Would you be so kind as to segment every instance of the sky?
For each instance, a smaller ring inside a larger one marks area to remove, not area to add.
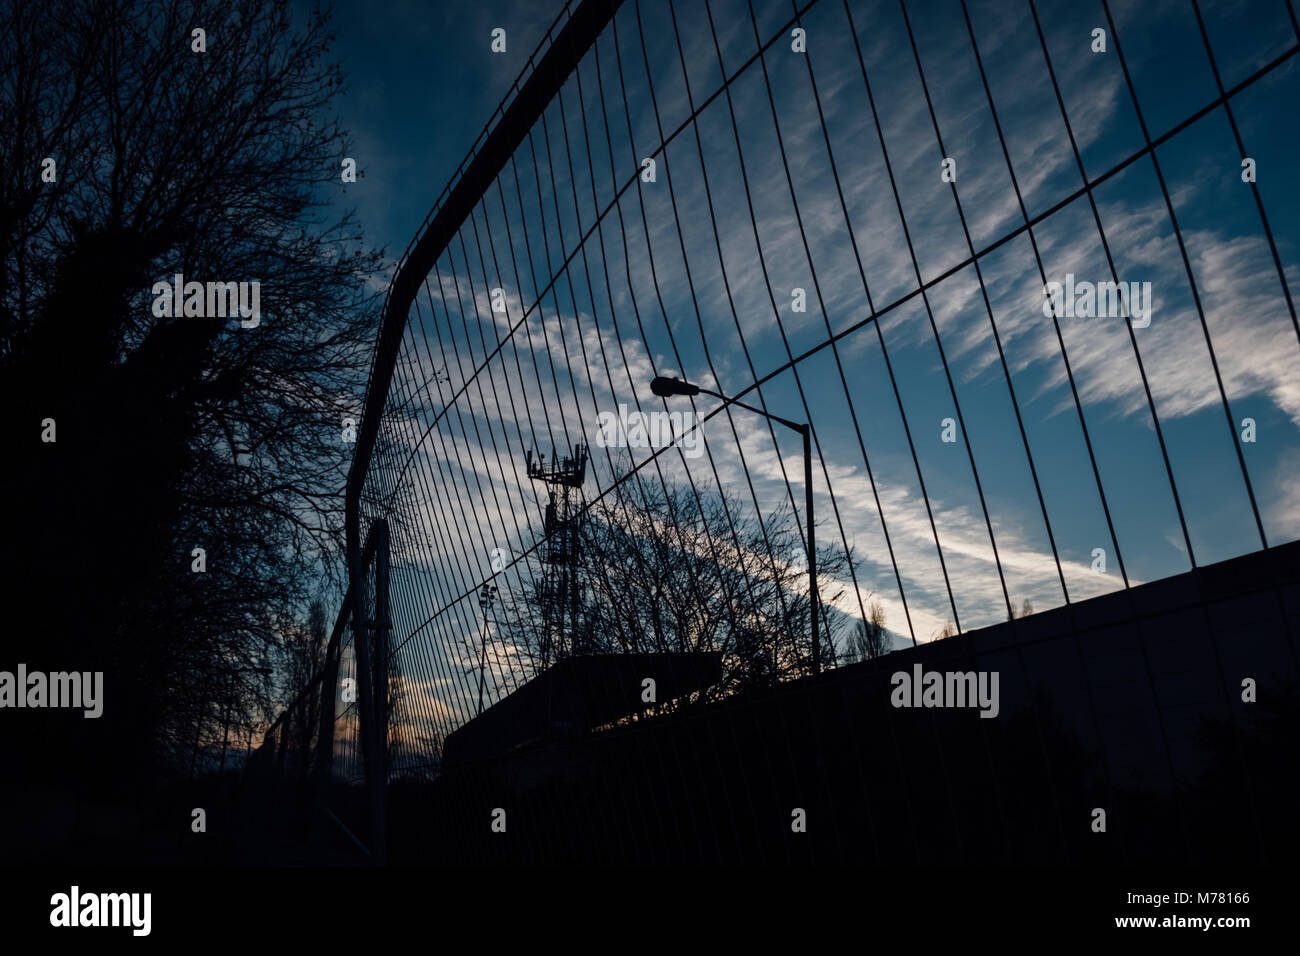
[[[345,95],[337,103],[340,120],[353,137],[359,173],[365,173],[354,186],[340,189],[339,204],[356,210],[369,242],[386,247],[395,258],[400,255],[561,9],[561,4],[491,0],[470,3],[411,0],[377,4],[355,0],[336,0],[333,6],[337,56],[346,74]],[[504,54],[490,53],[491,31],[498,27],[507,30]]]
[[[1300,338],[1256,204],[1257,188],[1289,289],[1300,288],[1300,192],[1295,182],[1297,70],[1295,18],[1283,0],[1199,3],[1219,76],[1211,65],[1191,0],[1111,2],[1050,0],[1027,3],[948,0],[872,2],[818,0],[799,17],[804,50],[793,49],[790,2],[637,3],[628,0],[441,258],[412,308],[382,433],[391,457],[373,467],[369,495],[393,506],[397,634],[442,656],[422,677],[452,721],[474,688],[463,672],[479,619],[475,595],[499,548],[526,579],[540,521],[541,489],[523,475],[523,452],[595,441],[602,411],[669,409],[645,387],[654,374],[677,375],[814,427],[818,542],[852,546],[862,563],[837,611],[856,616],[879,600],[896,642],[928,641],[949,621],[966,630],[1007,619],[1007,599],[1043,610],[1300,538]],[[339,202],[357,207],[368,238],[400,254],[557,12],[550,3],[471,3],[337,4],[338,50],[350,79],[340,116],[354,134],[361,182],[339,188]],[[705,454],[657,453],[644,474],[730,489],[752,513],[804,512],[800,439],[735,408],[703,424]],[[1149,322],[1045,314],[1044,282],[1123,282],[1149,292]],[[588,499],[620,478],[614,450],[594,446]],[[1245,181],[1232,121],[1254,163],[1255,187]],[[719,404],[704,397],[671,408],[707,417]],[[517,649],[493,649],[502,676],[520,665]],[[1231,117],[1215,100],[1271,63],[1269,71],[1230,97]],[[489,50],[494,27],[506,29],[506,53]],[[657,162],[653,183],[637,175],[648,156]],[[505,312],[493,312],[491,289],[501,289]],[[656,450],[629,448],[642,464]]]

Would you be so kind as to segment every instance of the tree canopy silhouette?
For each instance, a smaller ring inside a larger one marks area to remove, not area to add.
[[[759,518],[724,490],[709,486],[694,488],[674,483],[624,481],[589,506],[578,534],[583,598],[577,649],[582,653],[722,651],[723,678],[707,695],[725,695],[813,673],[807,571],[801,527],[787,508]],[[835,649],[852,618],[833,609],[848,590],[843,582],[855,557],[838,546],[822,546],[818,552],[819,596],[823,606],[822,666],[835,666]],[[501,618],[509,641],[535,658],[538,635],[543,634],[547,600],[535,582],[505,590]]]
[[[5,656],[48,670],[104,670],[106,707],[101,721],[27,712],[40,733],[13,739],[28,766],[50,771],[82,761],[150,769],[169,759],[187,765],[197,741],[213,739],[224,703],[237,723],[272,705],[276,684],[253,668],[269,664],[324,574],[336,573],[344,475],[351,448],[343,439],[343,417],[357,414],[365,379],[375,294],[365,283],[382,266],[382,253],[366,249],[352,216],[331,213],[349,143],[330,105],[344,90],[326,14],[317,11],[296,22],[288,3],[57,0],[43,5],[9,3],[0,14],[0,247],[0,388],[13,458],[1,473],[10,526],[0,576],[16,619]],[[260,322],[248,328],[238,316],[159,315],[153,286],[178,274],[199,282],[260,283]]]

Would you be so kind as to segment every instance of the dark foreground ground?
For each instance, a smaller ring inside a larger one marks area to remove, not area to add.
[[[1295,812],[1300,726],[1295,637],[1300,628],[1300,545],[1290,545],[1141,587],[899,652],[737,700],[452,768],[435,781],[395,780],[387,796],[388,856],[392,864],[794,862],[898,865],[965,864],[1278,864],[1294,858],[1300,847],[1300,819]],[[255,764],[248,770],[89,799],[82,793],[20,781],[0,788],[9,862],[228,865],[364,865],[369,822],[363,790],[336,785],[313,804],[311,786]],[[923,671],[997,671],[1000,713],[981,719],[978,710],[891,707],[893,673]],[[207,832],[193,833],[193,808],[207,810]],[[1253,681],[1255,701],[1244,700],[1244,685]]]

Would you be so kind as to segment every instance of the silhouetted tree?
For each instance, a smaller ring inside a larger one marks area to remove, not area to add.
[[[275,683],[263,674],[320,578],[335,573],[343,475],[351,448],[340,436],[364,383],[373,296],[362,284],[379,267],[379,255],[362,251],[351,218],[328,219],[327,208],[348,143],[329,110],[343,80],[329,58],[327,17],[313,12],[295,26],[288,2],[54,0],[43,5],[8,3],[0,14],[0,154],[0,394],[15,460],[0,476],[13,520],[1,574],[18,615],[8,638],[31,667],[105,671],[106,714],[94,727],[49,723],[48,764],[154,767],[160,758],[188,765],[196,740],[216,743],[224,706],[242,724],[267,716],[275,701]],[[234,317],[161,316],[152,286],[179,273],[188,281],[259,282],[261,323],[247,329]],[[55,159],[56,179],[43,182],[41,159]],[[192,49],[194,28],[206,31],[206,53]],[[57,442],[40,440],[46,419],[54,420]]]
[[[807,572],[800,525],[786,509],[759,519],[729,494],[704,485],[697,490],[680,485],[628,479],[588,507],[579,537],[583,597],[579,639],[586,653],[718,650],[723,653],[723,679],[710,695],[767,685],[812,672],[812,659]],[[823,667],[835,665],[835,639],[852,620],[832,607],[843,597],[852,555],[829,545],[818,549],[819,595],[823,607],[821,649]],[[533,653],[542,627],[544,599],[533,583],[503,594],[503,618],[509,640]]]
[[[946,621],[941,629],[930,636],[932,641],[944,639],[957,635],[958,631],[952,621]]]
[[[851,633],[844,654],[844,664],[873,659],[889,653],[892,648],[888,634],[884,627],[885,619],[884,611],[878,601],[873,601],[870,606],[867,619],[858,623]]]

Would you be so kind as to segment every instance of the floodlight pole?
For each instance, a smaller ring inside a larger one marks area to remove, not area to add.
[[[707,394],[723,401],[724,405],[736,405],[793,429],[801,435],[803,443],[803,454],[808,553],[807,558],[810,600],[810,620],[812,635],[813,674],[820,674],[819,600],[816,586],[817,576],[814,504],[812,469],[811,424],[794,422],[738,400],[699,386],[673,378],[657,377],[651,383],[651,392],[661,397]]]
[[[483,613],[479,684],[478,689],[478,706],[477,713],[481,714],[483,710],[484,682],[486,658],[486,645],[488,633],[488,612],[495,598],[497,590],[496,586],[490,583],[484,585],[479,596],[480,607]]]

